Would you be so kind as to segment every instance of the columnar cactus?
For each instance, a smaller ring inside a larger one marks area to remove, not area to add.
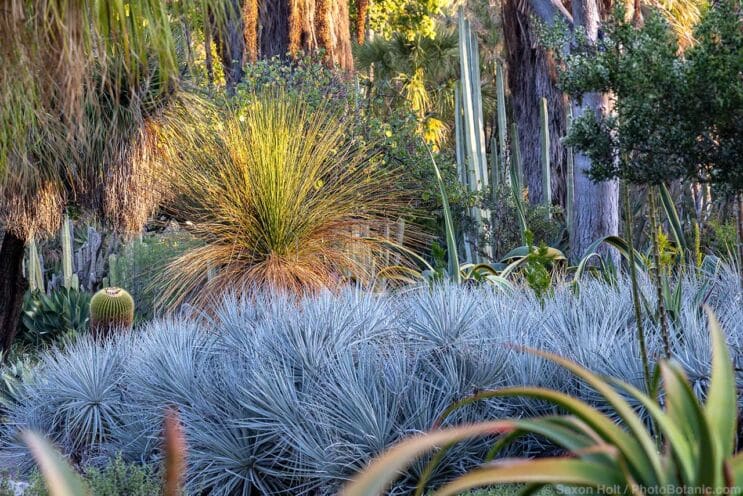
[[[90,304],[90,323],[93,334],[97,337],[105,337],[111,333],[114,329],[126,329],[131,328],[134,320],[134,301],[130,294],[121,288],[113,287],[110,287],[99,290],[92,298]]]

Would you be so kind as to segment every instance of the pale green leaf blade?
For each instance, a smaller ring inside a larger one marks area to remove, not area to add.
[[[549,458],[545,459],[505,461],[497,463],[492,466],[472,471],[448,484],[435,493],[434,496],[454,496],[468,490],[497,484],[514,483],[562,484],[571,486],[592,488],[621,486],[626,484],[620,471],[594,462],[571,458]]]
[[[464,440],[482,436],[500,434],[509,432],[516,428],[516,424],[511,421],[495,421],[441,430],[409,439],[398,444],[376,459],[360,474],[342,489],[340,496],[375,496],[383,494],[385,490],[403,470],[411,464],[421,455],[437,447]]]
[[[40,469],[51,496],[85,496],[89,493],[83,481],[61,455],[43,436],[27,430],[22,435],[23,440],[30,450]]]

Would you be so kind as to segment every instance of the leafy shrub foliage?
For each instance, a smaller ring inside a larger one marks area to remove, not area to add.
[[[72,338],[88,332],[90,294],[82,291],[64,288],[59,288],[54,290],[48,295],[38,291],[29,292],[25,295],[22,319],[24,327],[21,338],[24,343],[37,347],[44,345],[49,345],[60,340]]]
[[[15,436],[18,429],[31,428],[51,438],[63,452],[82,464],[96,464],[121,452],[124,461],[158,463],[163,409],[177,406],[189,448],[187,489],[193,493],[226,494],[274,493],[305,494],[332,494],[369,460],[403,437],[429,430],[451,403],[477,391],[511,385],[534,385],[563,391],[607,412],[611,411],[604,398],[553,363],[508,346],[514,343],[566,355],[593,372],[614,376],[642,390],[644,383],[627,281],[620,277],[614,286],[585,278],[578,292],[560,286],[539,301],[530,289],[507,292],[487,287],[437,286],[382,296],[350,290],[303,299],[271,294],[227,295],[213,313],[198,320],[182,318],[153,322],[137,332],[100,345],[84,339],[44,357],[31,379],[22,389],[18,405],[11,407],[0,440],[0,463],[30,469],[30,457]],[[709,376],[709,336],[704,316],[693,296],[702,287],[726,332],[732,355],[739,361],[743,347],[743,300],[736,272],[730,268],[709,281],[690,274],[681,278],[683,303],[672,333],[674,357],[686,371],[696,394],[705,395]],[[471,422],[491,418],[524,417],[557,413],[553,406],[526,398],[493,398],[455,411],[446,423]],[[483,460],[490,444],[486,438],[453,446],[431,476],[434,486]],[[529,437],[517,441],[503,455],[546,453],[555,448],[544,441]],[[428,459],[413,464],[392,490],[392,494],[410,494]],[[662,345],[656,323],[646,320],[651,356],[661,355]],[[652,302],[652,285],[642,280],[642,292]],[[743,385],[743,375],[737,371],[738,386]]]
[[[171,232],[166,232],[158,234],[146,235],[141,239],[133,240],[125,245],[118,256],[109,258],[109,284],[126,289],[132,296],[136,304],[135,324],[153,319],[159,313],[156,303],[164,288],[158,282],[159,278],[165,270],[169,263],[183,253],[199,245],[198,241],[183,231]]]
[[[117,456],[107,465],[103,468],[91,467],[84,471],[84,478],[94,496],[153,496],[161,494],[161,480],[150,466],[125,462],[121,456]],[[30,486],[24,491],[24,496],[49,496],[46,484],[41,474],[35,472],[30,480]]]

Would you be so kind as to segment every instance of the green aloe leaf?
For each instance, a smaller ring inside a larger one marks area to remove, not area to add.
[[[674,457],[681,469],[681,474],[683,482],[688,485],[693,484],[695,477],[695,438],[690,436],[685,428],[685,422],[680,422],[674,417],[663,411],[655,400],[629,384],[620,381],[612,380],[613,384],[622,389],[642,404],[651,416],[669,444]],[[665,403],[676,402],[677,398],[667,397]],[[662,362],[660,367],[667,366]]]
[[[642,448],[638,451],[632,451],[631,456],[627,456],[628,461],[632,464],[637,474],[642,474],[643,478],[641,482],[651,485],[664,484],[668,482],[662,479],[664,475],[660,457],[656,449],[655,441],[646,428],[642,420],[628,402],[605,380],[574,362],[558,355],[541,351],[532,352],[560,365],[582,379],[606,399]]]
[[[396,445],[371,463],[368,468],[361,473],[341,490],[340,496],[376,496],[382,494],[395,478],[419,457],[437,447],[464,440],[489,435],[500,434],[510,432],[516,428],[516,423],[512,421],[495,421],[441,430],[406,440]]]
[[[531,387],[513,387],[481,392],[453,404],[445,410],[439,419],[437,425],[453,412],[464,406],[484,399],[508,396],[525,396],[544,400],[562,407],[585,423],[600,436],[604,443],[614,445],[628,462],[636,473],[640,475],[643,482],[655,480],[655,476],[659,462],[657,453],[652,454],[643,452],[647,441],[642,443],[592,406],[585,402],[564,393],[543,388]],[[651,443],[654,449],[654,444],[651,438]]]
[[[527,246],[521,246],[516,248],[515,248],[506,254],[502,259],[503,262],[507,261],[528,256],[530,252],[535,250],[535,248]],[[546,256],[547,256],[555,260],[566,260],[565,254],[560,250],[552,247],[548,247]]]
[[[665,184],[661,184],[659,188],[661,202],[662,204],[670,225],[672,233],[680,249],[682,256],[682,261],[690,251],[689,247],[682,228],[680,219],[674,203],[673,197]]]
[[[730,357],[725,338],[717,318],[710,309],[705,308],[708,316],[712,345],[712,359],[711,380],[704,411],[709,427],[713,434],[712,438],[715,448],[716,459],[721,461],[728,457],[733,452],[736,438],[737,409],[736,400],[736,388],[732,362]]]
[[[459,269],[459,261],[453,217],[451,211],[445,186],[439,169],[431,151],[426,144],[427,150],[433,166],[441,198],[444,215],[447,248],[448,264],[448,270],[450,275],[458,285],[461,281],[461,277]]]
[[[568,458],[548,458],[546,459],[507,461],[498,463],[492,466],[472,471],[446,485],[434,494],[434,496],[453,496],[468,490],[491,485],[507,483],[526,483],[559,484],[589,488],[625,486],[626,482],[621,472],[601,464],[580,459]]]
[[[667,411],[678,425],[686,425],[687,436],[692,436],[695,442],[694,463],[696,467],[695,484],[714,485],[719,471],[719,465],[712,438],[713,434],[708,423],[705,419],[703,409],[696,397],[683,370],[676,363],[668,362],[661,367],[661,372],[666,393]]]
[[[618,250],[623,257],[629,260],[629,245],[625,240],[617,236],[611,235],[600,238],[592,243],[587,249],[576,269],[574,279],[579,280],[583,273],[588,268],[588,264],[591,259],[599,256],[597,250],[602,244],[606,244]],[[635,265],[638,270],[646,272],[646,267],[642,260],[642,255],[634,248]]]

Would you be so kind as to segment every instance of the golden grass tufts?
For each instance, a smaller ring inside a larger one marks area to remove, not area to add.
[[[389,255],[385,234],[401,213],[405,203],[391,173],[376,167],[372,147],[349,139],[346,132],[348,122],[340,113],[327,107],[318,109],[297,98],[280,93],[256,95],[252,103],[222,120],[214,108],[203,105],[192,108],[181,106],[166,118],[161,131],[162,158],[172,165],[180,196],[176,202],[178,215],[192,222],[191,231],[206,244],[175,259],[164,275],[169,284],[163,299],[172,306],[191,296],[199,306],[226,291],[265,287],[296,294],[337,288],[349,281],[370,282]]]

